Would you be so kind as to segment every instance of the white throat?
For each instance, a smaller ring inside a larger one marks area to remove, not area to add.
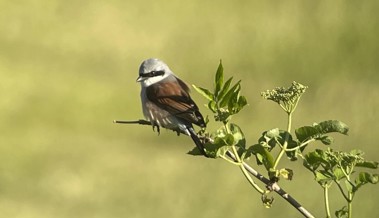
[[[165,73],[164,75],[160,76],[158,76],[147,78],[142,81],[141,82],[141,86],[143,87],[147,87],[153,84],[160,82],[165,79],[170,77],[174,78],[174,76],[173,75],[169,73]]]

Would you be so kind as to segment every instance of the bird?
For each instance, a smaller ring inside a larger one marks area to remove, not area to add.
[[[189,86],[175,75],[171,70],[166,63],[156,58],[150,58],[143,61],[139,69],[139,75],[137,80],[141,85],[141,98],[143,114],[148,121],[150,121],[153,128],[157,127],[158,135],[161,127],[175,131],[178,135],[182,133],[191,137],[201,154],[208,157],[204,146],[194,129],[193,124],[205,129],[206,124],[202,115],[200,112],[198,107],[189,94],[190,90]]]

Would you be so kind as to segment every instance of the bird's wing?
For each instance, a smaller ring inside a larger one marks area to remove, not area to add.
[[[170,114],[184,121],[198,125],[202,127],[205,127],[204,119],[200,113],[198,108],[194,101],[191,98],[189,94],[189,87],[180,79],[175,77],[175,80],[164,80],[158,83],[153,84],[146,88],[146,94],[148,99],[162,109],[167,111]]]

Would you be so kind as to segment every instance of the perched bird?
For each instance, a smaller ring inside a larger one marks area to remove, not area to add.
[[[192,123],[201,127],[205,127],[206,125],[202,116],[196,104],[191,98],[189,94],[190,89],[187,84],[177,77],[175,75],[163,61],[154,58],[143,61],[139,69],[139,76],[136,81],[141,83],[141,97],[143,113],[146,119],[150,121],[153,127],[157,127],[159,133],[159,127],[162,127],[176,131],[178,134],[183,133],[191,137],[202,154],[207,157],[204,146],[193,128]]]

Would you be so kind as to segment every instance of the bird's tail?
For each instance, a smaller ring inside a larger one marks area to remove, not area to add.
[[[201,153],[202,154],[206,157],[210,157],[206,154],[205,149],[205,148],[203,144],[192,127],[189,127],[187,128],[189,132],[192,139],[197,147]]]

